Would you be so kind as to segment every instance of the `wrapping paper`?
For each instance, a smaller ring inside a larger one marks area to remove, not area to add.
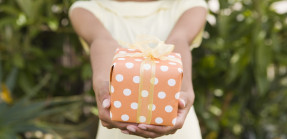
[[[142,51],[135,49],[119,48],[116,52],[111,70],[110,81],[110,86],[111,104],[110,113],[111,119],[115,121],[161,125],[165,125],[170,126],[175,125],[176,121],[181,84],[183,73],[180,54],[176,53],[170,53],[159,58],[150,57],[146,55],[141,55]]]

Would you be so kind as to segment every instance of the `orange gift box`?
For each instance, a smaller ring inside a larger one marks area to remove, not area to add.
[[[175,125],[176,121],[178,106],[178,100],[180,95],[180,91],[183,72],[180,53],[171,53],[165,56],[164,60],[144,56],[140,56],[141,51],[135,49],[119,48],[116,52],[111,70],[110,81],[110,90],[111,102],[110,115],[112,120],[115,121],[150,124],[157,125],[164,125],[171,126]],[[176,59],[178,60],[171,60]]]

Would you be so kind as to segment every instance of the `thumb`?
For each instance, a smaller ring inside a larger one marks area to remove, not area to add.
[[[179,100],[179,104],[178,105],[179,109],[181,109],[185,108],[186,104],[186,101],[185,100],[180,98]]]
[[[110,100],[111,99],[107,98],[103,100],[102,105],[103,108],[106,109],[110,108],[111,103],[110,105]]]

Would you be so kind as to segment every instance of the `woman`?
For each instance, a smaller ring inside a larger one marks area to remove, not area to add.
[[[70,18],[74,28],[77,33],[90,47],[90,51],[93,74],[93,88],[95,92],[99,113],[99,117],[101,121],[97,136],[98,139],[120,139],[139,138],[143,137],[148,138],[154,138],[159,137],[167,139],[175,138],[188,139],[200,139],[201,137],[199,125],[193,108],[194,94],[192,83],[192,67],[191,63],[192,59],[190,49],[199,46],[201,42],[201,36],[204,25],[207,12],[206,8],[206,4],[204,0],[93,0],[89,1],[79,1],[73,4],[70,10]],[[183,61],[183,77],[177,121],[174,127],[127,123],[111,121],[109,115],[110,99],[108,86],[109,82],[109,73],[114,53],[116,48],[121,47],[116,41],[122,41],[131,43],[135,41],[135,37],[142,34],[155,36],[169,44],[175,44],[174,52],[180,53]]]

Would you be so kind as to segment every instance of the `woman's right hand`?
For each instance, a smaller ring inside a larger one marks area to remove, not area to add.
[[[109,85],[109,81],[106,79],[102,78],[98,78],[93,80],[93,87],[96,97],[97,105],[99,113],[99,118],[103,126],[108,128],[109,129],[114,128],[118,128],[122,130],[126,130],[128,125],[135,125],[137,126],[139,124],[130,123],[126,123],[122,122],[112,121],[110,117],[110,104]]]

